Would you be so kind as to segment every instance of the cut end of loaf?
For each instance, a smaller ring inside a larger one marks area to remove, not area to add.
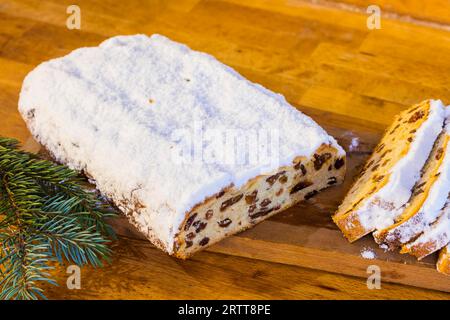
[[[176,237],[174,245],[174,256],[182,259],[186,259],[196,252],[213,244],[228,236],[247,229],[264,220],[290,207],[303,200],[309,199],[316,195],[322,189],[342,183],[345,175],[345,158],[333,147],[323,144],[310,159],[303,157],[297,157],[291,166],[285,166],[268,175],[261,175],[250,180],[242,188],[238,189],[233,186],[227,188],[193,208],[187,215]]]

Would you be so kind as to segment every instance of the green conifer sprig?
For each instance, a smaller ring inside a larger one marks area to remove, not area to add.
[[[108,246],[114,234],[110,226],[105,222],[105,218],[116,216],[115,210],[100,198],[96,192],[89,191],[87,181],[76,172],[67,167],[39,158],[35,155],[18,149],[19,143],[14,139],[0,137],[0,299],[31,299],[46,298],[40,285],[44,282],[56,285],[49,272],[55,263],[63,264],[65,261],[79,265],[90,264],[95,267],[102,266],[102,260],[109,261],[111,251]]]

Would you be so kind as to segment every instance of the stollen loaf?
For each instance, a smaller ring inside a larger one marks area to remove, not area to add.
[[[243,230],[305,199],[313,197],[319,190],[342,182],[345,172],[345,153],[335,140],[310,118],[288,104],[284,97],[248,80],[210,55],[194,51],[184,45],[157,34],[150,36],[142,35],[112,37],[96,47],[78,49],[63,57],[44,62],[27,75],[23,83],[19,104],[19,110],[34,138],[44,146],[56,160],[86,174],[104,196],[111,200],[154,245],[174,256],[184,258],[228,236]]]

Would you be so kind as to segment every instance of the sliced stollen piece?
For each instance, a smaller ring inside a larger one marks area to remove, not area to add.
[[[450,125],[446,125],[445,129],[439,136],[422,171],[422,176],[416,184],[413,190],[413,194],[399,216],[395,219],[395,223],[387,227],[377,230],[374,234],[374,238],[379,244],[383,243],[392,249],[404,245],[418,237],[420,234],[442,214],[442,209],[446,203],[450,189]]]
[[[90,177],[98,189],[124,212],[132,223],[153,243],[170,254],[183,259],[225,237],[250,227],[276,213],[316,194],[320,189],[342,182],[345,172],[345,153],[335,140],[311,119],[289,105],[283,97],[247,80],[233,70],[209,55],[195,51],[159,35],[150,36],[137,35],[114,37],[93,48],[81,48],[64,57],[43,63],[30,73],[24,81],[19,103],[19,109],[33,135],[57,160],[83,172]]]
[[[444,208],[440,212],[440,216],[433,224],[426,226],[419,237],[410,243],[407,244],[402,247],[401,253],[408,253],[415,256],[419,259],[421,259],[432,253],[437,251],[447,245],[450,241],[450,202],[447,202]]]
[[[450,244],[449,244],[441,250],[439,256],[438,261],[436,267],[438,271],[445,274],[450,275]]]
[[[387,129],[383,138],[370,157],[342,203],[333,217],[334,221],[342,231],[349,241],[354,241],[376,229],[380,229],[392,225],[411,196],[413,187],[420,177],[422,169],[429,155],[438,136],[442,132],[445,118],[445,108],[440,100],[427,100],[404,111],[398,115],[392,125]]]

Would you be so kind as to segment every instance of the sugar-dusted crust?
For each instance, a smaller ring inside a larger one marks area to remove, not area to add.
[[[401,253],[408,253],[420,259],[421,259],[437,251],[447,245],[450,241],[450,200],[447,200],[446,204],[439,212],[439,216],[436,221],[429,225],[425,225],[421,230],[421,234],[410,242],[402,246]]]
[[[450,244],[449,244],[441,250],[438,261],[436,267],[438,271],[445,274],[450,275]]]
[[[427,100],[406,110],[396,117],[395,121],[386,131],[384,136],[363,168],[344,200],[333,217],[334,221],[342,231],[348,240],[352,242],[377,229],[381,229],[393,224],[398,214],[398,210],[409,200],[414,185],[420,176],[420,172],[444,123],[444,110],[442,104]]]
[[[260,175],[252,179],[239,189],[230,186],[196,206],[186,214],[186,218],[178,231],[174,244],[174,253],[176,257],[184,259],[190,256],[197,251],[207,247],[223,238],[247,229],[279,212],[288,208],[303,200],[313,197],[319,190],[342,182],[345,175],[345,159],[333,146],[323,145],[314,153],[313,158],[297,157],[291,166],[284,166],[269,175]]]

